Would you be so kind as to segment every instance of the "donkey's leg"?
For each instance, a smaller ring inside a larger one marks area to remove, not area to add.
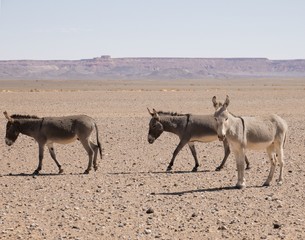
[[[221,163],[215,170],[216,171],[220,171],[224,166],[231,151],[230,152],[229,144],[226,139],[223,142],[224,152],[225,154],[223,159]]]
[[[194,143],[193,142],[189,142],[188,144],[193,156],[195,161],[195,165],[193,169],[192,168],[192,172],[197,172],[197,168],[199,167],[198,158],[197,160],[197,155]]]
[[[80,141],[84,147],[88,154],[89,159],[88,166],[84,173],[84,174],[88,174],[90,171],[92,167],[92,160],[94,152],[90,145],[89,140],[87,139],[80,139]]]
[[[33,172],[33,175],[38,175],[40,170],[42,169],[42,163],[44,152],[44,144],[39,144],[39,161],[37,169]]]
[[[63,169],[62,169],[60,164],[59,163],[56,158],[55,149],[54,151],[53,143],[48,144],[47,146],[49,150],[49,152],[52,158],[55,162],[59,170],[59,174],[62,173],[63,173]]]
[[[180,151],[187,143],[189,141],[181,140],[175,150],[174,150],[172,158],[167,168],[167,171],[171,171],[172,169],[172,167],[174,163],[175,159],[177,155]]]
[[[224,150],[224,154],[225,154],[223,159],[221,163],[215,170],[216,171],[220,171],[224,166],[227,160],[227,159],[231,152],[229,145],[229,144],[226,139],[223,142]],[[245,154],[246,169],[250,169],[250,164],[248,159],[246,155]]]
[[[97,162],[98,149],[99,149],[98,145],[96,145],[90,141],[90,145],[94,152],[93,161],[93,167],[95,171],[98,169]]]
[[[283,169],[285,164],[284,159],[283,147],[281,146],[280,145],[279,149],[276,150],[277,154],[277,159],[279,163],[280,167],[279,179],[277,180],[278,184],[282,184],[283,182]]]
[[[270,169],[269,174],[267,178],[267,179],[263,185],[264,186],[269,186],[274,174],[276,164],[276,160],[275,155],[274,148],[273,146],[269,146],[267,149],[268,157],[269,155],[270,165]]]
[[[238,180],[235,188],[242,189],[246,187],[244,175],[245,167],[244,168],[245,162],[245,150],[242,148],[238,149],[240,150],[234,152],[236,158],[236,162],[238,174]]]
[[[248,159],[246,155],[245,155],[246,169],[246,170],[250,169],[250,164]]]

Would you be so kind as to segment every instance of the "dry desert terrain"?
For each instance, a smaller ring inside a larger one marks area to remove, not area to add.
[[[38,165],[38,146],[34,140],[21,134],[12,147],[6,146],[4,141],[6,120],[3,115],[0,119],[0,175],[0,239],[170,239],[305,239],[305,143],[304,139],[305,125],[305,79],[276,80],[136,81],[0,81],[0,108],[1,112],[46,116],[60,116],[74,114],[85,114],[93,117],[97,122],[104,155],[102,160],[98,159],[99,170],[86,175],[82,174],[86,168],[88,161],[85,151],[79,142],[66,145],[55,145],[57,156],[64,170],[64,174],[57,174],[57,168],[46,149],[41,174],[37,176],[30,175]],[[230,111],[237,115],[250,116],[259,116],[276,113],[286,120],[289,126],[289,132],[285,147],[285,158],[284,181],[283,185],[277,185],[276,180],[279,172],[277,167],[271,186],[261,187],[269,172],[269,163],[266,152],[247,152],[252,168],[246,171],[247,188],[240,190],[234,189],[237,179],[236,166],[234,156],[230,155],[224,169],[218,172],[214,170],[221,162],[223,155],[222,143],[218,141],[209,143],[197,143],[196,148],[200,164],[199,171],[195,173],[191,172],[194,162],[189,149],[185,147],[178,155],[172,172],[165,171],[178,141],[177,136],[165,132],[152,144],[147,143],[148,125],[150,118],[147,107],[159,110],[198,114],[213,114],[211,98],[215,95],[223,101],[226,95],[230,96]]]

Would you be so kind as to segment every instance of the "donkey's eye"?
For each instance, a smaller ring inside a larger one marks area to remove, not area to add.
[[[216,117],[214,118],[217,123],[217,118]]]
[[[227,121],[229,119],[227,118],[224,120]]]
[[[156,128],[156,125],[152,125],[152,128]]]

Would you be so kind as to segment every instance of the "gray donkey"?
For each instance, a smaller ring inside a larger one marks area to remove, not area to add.
[[[171,171],[176,157],[182,148],[187,144],[188,144],[195,161],[195,165],[192,171],[196,172],[199,165],[196,151],[195,147],[194,142],[211,142],[217,140],[216,123],[213,115],[201,115],[181,114],[168,112],[156,111],[154,108],[152,113],[148,108],[148,111],[152,117],[149,123],[148,143],[152,144],[164,131],[169,132],[176,134],[180,138],[180,142],[174,151],[172,158],[167,168],[167,171]],[[216,171],[220,171],[223,167],[230,153],[229,143],[225,140],[223,143],[225,155],[220,165],[216,169]],[[246,166],[246,170],[250,168],[249,161],[245,155]]]
[[[4,114],[7,120],[5,141],[8,146],[11,146],[17,139],[20,133],[32,137],[38,142],[39,148],[39,163],[37,168],[33,174],[39,174],[39,172],[42,168],[42,163],[45,144],[48,147],[50,155],[55,162],[59,170],[59,174],[64,171],[56,158],[53,143],[67,144],[76,140],[80,141],[87,152],[89,157],[89,161],[88,166],[84,173],[88,174],[92,167],[92,159],[95,172],[97,169],[97,152],[99,148],[100,156],[102,159],[102,149],[99,140],[97,125],[91,117],[84,115],[80,115],[60,117],[48,117],[40,118],[36,116],[20,115],[15,114],[10,117],[5,110]],[[96,137],[97,145],[90,140],[90,137],[94,129],[96,130]]]

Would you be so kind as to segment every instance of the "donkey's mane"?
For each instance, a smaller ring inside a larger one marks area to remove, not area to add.
[[[241,117],[236,115],[231,112],[228,112],[234,117]]]
[[[191,115],[189,114],[183,114],[175,112],[169,112],[160,111],[156,112],[160,115],[164,115],[177,116],[182,116]]]
[[[26,115],[14,114],[10,116],[11,118],[16,119],[40,119],[40,118],[34,115]]]

